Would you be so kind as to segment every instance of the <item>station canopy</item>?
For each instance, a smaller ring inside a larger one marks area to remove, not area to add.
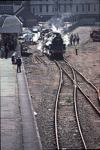
[[[22,33],[22,27],[23,25],[21,21],[15,16],[11,15],[5,15],[7,14],[3,15],[0,15],[0,33],[18,33],[18,34]]]

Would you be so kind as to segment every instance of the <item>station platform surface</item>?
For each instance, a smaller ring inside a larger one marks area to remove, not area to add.
[[[40,139],[37,125],[36,120],[34,115],[34,111],[32,106],[30,97],[29,93],[26,79],[23,64],[22,67],[22,71],[21,73],[17,73],[16,70],[16,65],[12,65],[11,60],[11,58],[5,59],[1,59],[0,57],[0,92],[1,106],[0,104],[1,110],[1,150],[42,150],[42,147]]]

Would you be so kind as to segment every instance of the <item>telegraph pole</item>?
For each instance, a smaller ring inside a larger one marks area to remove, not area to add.
[[[99,22],[100,20],[100,0],[99,1],[99,12],[98,10],[99,14],[98,13],[99,16]],[[99,24],[99,26],[100,26],[100,25]]]

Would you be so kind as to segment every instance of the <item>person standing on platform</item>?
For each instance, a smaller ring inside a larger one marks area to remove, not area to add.
[[[17,69],[17,73],[20,72],[21,72],[21,66],[22,62],[20,56],[18,56],[17,60],[16,58]]]

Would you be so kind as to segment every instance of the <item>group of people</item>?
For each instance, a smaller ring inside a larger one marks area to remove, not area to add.
[[[80,38],[78,32],[77,34],[73,34],[73,32],[70,36],[70,45],[74,45],[75,46],[77,44],[79,44]]]

